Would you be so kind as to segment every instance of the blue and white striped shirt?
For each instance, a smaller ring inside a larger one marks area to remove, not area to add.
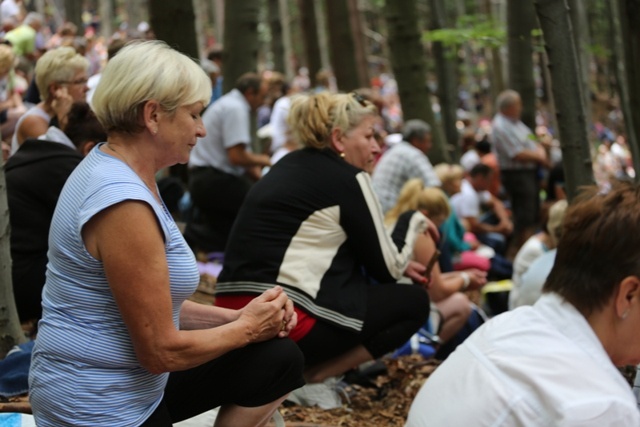
[[[163,232],[170,277],[174,324],[178,327],[181,303],[195,291],[199,277],[194,257],[166,208],[160,204],[138,176],[122,161],[94,148],[70,176],[62,192],[53,217],[49,239],[49,261],[42,299],[43,314],[33,355],[30,376],[30,397],[37,423],[41,426],[89,425],[94,426],[138,426],[156,409],[162,397],[168,374],[153,375],[140,366],[127,329],[106,279],[102,263],[91,256],[85,248],[81,233],[83,227],[96,213],[125,200],[138,200],[148,203],[154,211]]]

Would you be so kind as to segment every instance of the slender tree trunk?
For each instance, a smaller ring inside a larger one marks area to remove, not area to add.
[[[101,34],[105,39],[109,39],[113,33],[113,16],[112,11],[113,9],[112,0],[100,0],[99,2],[100,18],[101,16],[100,25],[100,30]]]
[[[316,2],[309,0],[298,0],[298,5],[301,15],[301,30],[303,37],[305,52],[307,66],[309,70],[309,75],[312,87],[316,85],[316,74],[322,67],[322,59],[320,49],[318,33],[318,26],[316,20]]]
[[[484,55],[487,60],[488,69],[487,71],[490,81],[490,91],[491,99],[496,99],[497,95],[506,89],[506,87],[503,70],[503,65],[500,50],[497,48],[484,47]],[[484,15],[496,25],[500,22],[494,14],[493,8],[491,4],[491,0],[480,0],[479,8]]]
[[[25,335],[21,328],[14,297],[11,272],[10,231],[9,212],[4,167],[0,168],[0,360],[4,358],[9,350],[14,346],[26,341]]]
[[[293,65],[294,49],[292,38],[292,19],[288,2],[290,0],[280,0],[280,18],[282,22],[282,33],[283,55],[284,68],[283,69],[288,81],[292,81],[295,76],[296,72]]]
[[[126,0],[125,2],[128,20],[129,28],[135,29],[137,25],[141,22],[145,20],[145,17],[140,13],[144,10],[141,6],[141,1],[137,0]]]
[[[198,54],[198,58],[202,58],[206,57],[207,38],[208,38],[210,26],[210,8],[212,5],[209,0],[192,0],[196,18],[195,22]]]
[[[638,77],[640,70],[640,29],[638,25],[640,14],[640,3],[635,0],[616,0],[610,2],[614,44],[613,48],[617,65],[616,72],[621,103],[627,135],[627,141],[632,153],[632,158],[636,182],[640,182],[640,84]]]
[[[359,84],[360,87],[369,87],[369,76],[367,52],[367,41],[365,38],[365,24],[363,20],[362,14],[358,8],[358,0],[347,0],[349,10],[350,26],[354,43],[354,51]]]
[[[222,44],[224,40],[225,26],[224,28],[225,20],[225,0],[214,0],[214,7],[215,29],[215,36],[217,44]]]
[[[355,47],[349,20],[349,11],[347,0],[330,0],[326,2],[327,21],[329,26],[329,34],[330,54],[332,67],[337,83],[338,89],[347,92],[354,90],[362,86],[358,76],[358,70],[356,59]]]
[[[545,46],[549,58],[552,81],[552,89],[556,105],[559,129],[559,135],[562,149],[567,193],[569,200],[576,196],[579,186],[593,184],[594,180],[587,133],[586,114],[582,93],[583,87],[581,83],[579,65],[568,7],[565,0],[534,0],[536,11],[544,34]]]
[[[330,47],[326,18],[327,15],[326,10],[326,4],[324,0],[315,0],[313,1],[317,23],[318,35],[318,43],[320,48],[321,62],[321,69],[332,70],[332,67],[329,53]]]
[[[475,86],[475,80],[473,76],[473,62],[472,64],[473,51],[469,43],[464,43],[463,47],[464,57],[464,62],[463,69],[464,67],[465,84],[469,93],[472,93]],[[467,14],[464,0],[456,0],[456,13],[457,17],[461,17]]]
[[[271,44],[270,42],[274,70],[285,73],[285,55],[283,41],[283,28],[280,11],[280,0],[268,0],[268,17],[271,34]]]
[[[431,103],[429,91],[426,84],[426,65],[425,54],[421,41],[421,36],[418,25],[418,15],[415,0],[405,0],[401,1],[386,1],[384,9],[388,30],[388,43],[390,48],[392,69],[397,82],[399,95],[402,106],[404,120],[421,119],[428,123],[432,127],[433,147],[429,155],[430,160],[435,164],[449,161],[449,154],[445,146],[445,138],[440,124],[436,122]]]
[[[79,29],[83,29],[82,14],[82,3],[76,0],[64,0],[65,11],[65,15],[66,21],[69,21],[75,24]]]
[[[509,87],[520,94],[523,105],[521,120],[531,129],[535,129],[536,101],[534,76],[533,75],[533,53],[531,33],[535,25],[535,13],[532,0],[508,0],[507,5],[508,62],[509,76]]]
[[[452,160],[456,161],[460,158],[459,133],[456,125],[457,113],[457,87],[456,83],[457,79],[456,64],[457,56],[443,45],[441,42],[433,42],[432,49],[438,81],[438,97],[440,102],[442,123],[448,146],[450,148]],[[435,30],[445,28],[445,5],[443,0],[430,0],[430,29]]]
[[[170,2],[162,0],[149,0],[150,25],[159,40],[163,40],[172,47],[193,58],[199,58],[199,53],[195,29],[195,16],[192,1]]]
[[[256,0],[225,0],[225,23],[223,72],[224,80],[224,93],[229,92],[235,85],[236,80],[244,73],[257,70],[258,38],[258,20],[260,1]]]
[[[591,112],[591,95],[589,70],[591,61],[590,49],[591,47],[589,29],[587,18],[585,0],[569,0],[568,2],[570,9],[570,15],[573,27],[574,38],[580,66],[580,75],[583,87],[583,94],[585,107],[587,112]],[[587,123],[591,121],[590,113],[587,117]]]

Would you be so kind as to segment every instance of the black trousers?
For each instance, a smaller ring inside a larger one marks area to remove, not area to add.
[[[369,286],[367,294],[367,306],[363,329],[358,333],[335,326],[319,319],[307,335],[297,342],[305,357],[306,365],[312,366],[340,355],[359,345],[363,345],[371,354],[374,358],[378,358],[394,350],[404,344],[420,327],[424,325],[429,315],[430,305],[428,294],[422,286],[416,285],[390,284],[378,284]]]
[[[163,400],[157,409],[145,422],[141,427],[170,427],[175,423],[192,417],[225,404],[234,404],[246,407],[255,407],[267,404],[304,385],[302,374],[304,363],[302,354],[294,342],[288,338],[276,339],[254,344],[229,352],[222,356],[197,367],[184,371],[172,372],[167,383]]]

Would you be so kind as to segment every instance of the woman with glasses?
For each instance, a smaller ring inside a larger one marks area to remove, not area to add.
[[[272,287],[241,310],[228,310],[187,300],[197,289],[199,277],[196,261],[160,196],[155,177],[159,169],[186,162],[198,138],[206,134],[200,115],[211,94],[211,80],[193,60],[160,42],[145,42],[126,45],[106,66],[92,101],[95,114],[107,133],[107,141],[96,146],[75,169],[63,188],[51,223],[47,277],[42,296],[42,313],[29,376],[30,398],[37,426],[134,426],[165,427],[220,406],[215,426],[264,427],[288,392],[302,385],[302,353],[287,336],[296,321],[293,305],[281,287]]]
[[[232,229],[216,291],[216,305],[238,309],[258,294],[276,284],[283,286],[296,305],[299,321],[291,336],[298,344],[306,358],[305,380],[309,383],[319,383],[331,377],[340,375],[366,361],[378,358],[403,344],[426,320],[429,310],[429,299],[423,286],[396,284],[403,275],[423,284],[425,267],[411,260],[414,240],[428,229],[429,222],[420,212],[407,213],[411,218],[403,235],[395,243],[386,230],[379,202],[371,186],[370,174],[380,149],[373,134],[378,112],[374,105],[355,94],[320,94],[300,95],[292,100],[288,121],[294,137],[305,147],[284,157],[249,193]]]
[[[37,138],[47,132],[50,122],[56,115],[55,107],[58,97],[64,94],[65,98],[70,97],[72,102],[85,100],[85,95],[88,90],[87,83],[88,79],[87,72],[89,64],[87,60],[70,47],[60,47],[47,52],[37,61],[35,69],[35,81],[40,93],[41,101],[26,112],[18,121],[11,141],[11,154],[15,153],[23,142],[28,138]]]

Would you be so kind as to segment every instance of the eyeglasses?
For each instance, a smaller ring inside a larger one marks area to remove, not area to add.
[[[59,81],[60,84],[79,85],[86,85],[88,81],[88,79],[86,78],[81,78],[83,79],[78,79],[71,81]]]

